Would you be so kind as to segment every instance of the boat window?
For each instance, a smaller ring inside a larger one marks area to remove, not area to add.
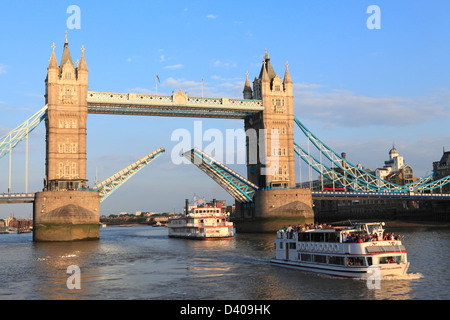
[[[347,266],[363,266],[365,265],[365,261],[364,257],[348,257],[347,260]]]
[[[298,235],[298,241],[304,242],[307,241],[305,242],[309,241],[309,233],[303,232],[299,232]]]
[[[326,263],[326,256],[324,255],[314,255],[313,260],[315,261],[313,262],[320,263]]]
[[[389,256],[387,257],[380,257],[380,262],[378,263],[382,264],[395,263],[400,263],[402,261],[401,256]]]
[[[326,236],[326,242],[339,242],[339,233],[334,232],[332,233],[327,233]]]
[[[319,233],[313,232],[315,233],[311,233],[311,242],[323,242],[324,240],[324,233]]]
[[[289,245],[289,249],[296,249],[296,243],[294,242],[290,242]]]
[[[302,252],[301,256],[301,260],[303,261],[310,262],[312,261],[311,256],[311,254],[303,254]]]
[[[329,256],[328,258],[328,262],[329,264],[344,265],[344,257],[340,256]]]
[[[370,266],[373,264],[372,261],[372,257],[367,257],[367,265]]]
[[[280,249],[283,249],[283,242],[280,242]]]

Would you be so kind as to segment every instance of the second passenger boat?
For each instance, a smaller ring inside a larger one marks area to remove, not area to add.
[[[221,213],[221,208],[215,207],[206,207],[194,207],[186,214],[178,218],[174,218],[170,219],[168,225],[169,233],[169,237],[178,238],[183,238],[203,240],[212,239],[220,239],[233,238],[234,234],[234,227],[232,222],[228,221],[228,215],[225,213]]]

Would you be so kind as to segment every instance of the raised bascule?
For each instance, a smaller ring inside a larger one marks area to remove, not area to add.
[[[340,199],[350,197],[382,198],[392,194],[401,195],[401,198],[420,199],[419,191],[432,190],[450,182],[450,176],[435,181],[429,176],[405,186],[399,186],[369,175],[336,154],[311,133],[294,115],[293,98],[293,85],[287,62],[283,80],[274,70],[266,51],[259,76],[254,79],[252,86],[247,75],[243,92],[243,99],[192,97],[180,90],[170,95],[161,95],[88,91],[88,70],[82,46],[80,60],[74,64],[69,49],[66,33],[62,58],[58,65],[53,44],[45,86],[45,106],[29,119],[8,134],[0,138],[0,159],[11,151],[21,141],[26,139],[28,147],[28,135],[41,121],[45,121],[46,131],[46,155],[44,185],[42,192],[0,195],[0,203],[33,203],[34,241],[65,241],[99,239],[99,220],[100,202],[104,200],[123,183],[165,151],[162,146],[89,190],[86,186],[86,126],[88,114],[106,114],[237,119],[243,119],[247,138],[247,179],[197,148],[184,153],[185,157],[220,185],[236,199],[235,225],[238,232],[274,232],[282,225],[313,222],[314,217],[312,202],[313,198]],[[299,188],[295,180],[295,154],[320,174],[353,192],[329,194],[314,192],[307,188]],[[297,125],[307,138],[335,167],[328,167],[294,142],[294,129]],[[450,200],[450,195],[439,195],[444,199]]]

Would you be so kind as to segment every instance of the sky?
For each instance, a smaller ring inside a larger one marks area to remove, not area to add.
[[[450,22],[448,18],[450,2],[445,0],[423,1],[349,0],[345,1],[305,0],[281,1],[162,1],[53,1],[43,3],[32,1],[2,1],[0,14],[0,136],[7,134],[44,106],[45,79],[53,42],[58,62],[61,58],[66,30],[73,61],[79,59],[83,44],[89,73],[89,91],[171,94],[180,89],[189,95],[214,97],[241,98],[247,70],[251,81],[258,76],[266,49],[276,73],[283,79],[287,61],[294,86],[294,113],[307,128],[338,153],[345,152],[350,162],[375,169],[383,166],[394,144],[418,178],[432,173],[432,162],[440,160],[444,149],[450,151]],[[171,137],[179,128],[194,133],[194,128],[200,124],[203,130],[216,129],[221,131],[243,129],[243,120],[204,119],[107,115],[89,115],[87,122],[87,177],[89,186],[105,179],[155,149],[164,145],[166,152],[139,172],[101,204],[101,215],[117,214],[121,212],[150,211],[159,212],[180,211],[186,198],[225,199],[230,206],[234,201],[228,193],[192,164],[174,164],[170,153],[178,143]],[[45,126],[42,122],[30,136],[28,191],[42,191],[45,168]],[[23,142],[12,153],[12,192],[25,192],[25,148]],[[0,205],[0,216],[32,217],[32,204],[19,205]],[[8,192],[9,160],[8,155],[0,160],[0,192]],[[309,177],[306,165],[297,163],[303,182]],[[245,176],[246,165],[235,163],[228,165]],[[298,128],[293,135],[298,144],[307,142]],[[367,10],[372,5],[377,5],[378,11]]]

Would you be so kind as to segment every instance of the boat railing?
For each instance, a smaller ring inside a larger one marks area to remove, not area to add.
[[[186,226],[189,227],[213,227],[218,226],[222,227],[223,226],[227,226],[232,227],[233,225],[233,223],[229,222],[224,222],[222,223],[187,223]]]
[[[292,239],[297,240],[298,236],[298,233],[296,232],[287,232],[283,230],[279,230],[277,233],[277,238],[280,239]]]
[[[383,241],[375,241],[359,243],[319,242],[312,242],[306,241],[297,243],[295,250],[300,252],[323,253],[357,254],[375,253],[401,252],[406,251],[400,240],[387,241],[381,240]]]

